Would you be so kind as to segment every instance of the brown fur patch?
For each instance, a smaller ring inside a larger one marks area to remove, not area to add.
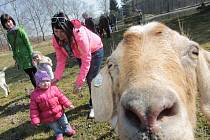
[[[128,46],[129,47],[135,47],[137,43],[138,44],[139,44],[141,40],[141,34],[132,32],[128,32],[124,33],[124,41]]]
[[[123,44],[122,44],[124,48],[124,53],[121,62],[122,65],[120,73],[121,73],[119,79],[120,77],[120,81],[125,81],[125,84],[121,83],[120,88],[121,89],[127,87],[125,86],[128,81],[132,81],[130,80],[135,77],[138,72],[138,68],[137,70],[136,65],[138,62],[141,51],[142,37],[142,35],[140,33],[130,32],[129,31],[124,34]]]
[[[159,25],[154,28],[156,29],[151,31],[154,32],[152,34],[156,36],[162,34],[168,27],[163,24],[157,24]]]

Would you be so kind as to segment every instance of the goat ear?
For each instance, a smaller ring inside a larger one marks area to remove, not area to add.
[[[111,78],[109,74],[108,67],[105,66],[100,72],[93,80],[91,84],[91,89],[92,93],[91,94],[94,111],[95,119],[97,121],[109,121],[112,117],[113,109],[113,105],[112,88],[112,82]]]
[[[206,51],[201,49],[199,53],[199,56],[197,70],[198,87],[199,95],[200,93],[200,98],[201,110],[205,116],[206,116],[209,121],[210,119],[210,68],[210,53]]]

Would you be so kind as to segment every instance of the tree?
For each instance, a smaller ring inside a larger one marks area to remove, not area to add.
[[[129,11],[129,6],[127,5],[122,5],[122,9],[124,17],[125,16],[129,16],[130,12]]]
[[[205,6],[205,0],[200,0],[201,6]]]
[[[82,14],[83,13],[85,8],[86,8],[86,6],[84,2],[80,0],[72,0],[68,2],[70,3],[69,4],[66,8],[66,12],[69,17],[70,15],[70,18],[73,18],[80,19]]]
[[[44,42],[45,38],[45,31],[46,33],[45,29],[47,28],[44,28],[48,25],[46,24],[47,18],[46,20],[47,16],[46,11],[43,11],[44,7],[43,3],[42,2],[41,4],[42,0],[28,0],[27,3],[28,1],[28,5],[30,8],[30,14],[32,18],[31,20],[34,21],[36,21],[36,24],[34,24],[35,28],[39,27],[39,29],[42,35],[42,39]]]
[[[122,4],[122,5],[126,5],[126,3],[130,0],[121,0]]]
[[[122,4],[122,9],[124,17],[125,16],[129,16],[130,14],[130,5],[128,4],[129,0],[121,0]]]
[[[99,3],[99,7],[102,9],[103,13],[109,13],[109,9],[110,3],[109,5],[110,0],[99,0],[98,3]]]
[[[22,24],[20,20],[20,18],[18,12],[18,7],[16,3],[17,2],[14,2],[10,3],[11,6],[14,11],[15,15],[16,19],[17,17],[17,22],[18,24]]]
[[[34,25],[36,33],[38,43],[39,41],[39,31],[37,23],[34,15],[33,14],[33,10],[30,5],[30,1],[26,1],[25,4],[28,9],[28,12],[30,16],[29,19],[30,17],[29,21],[30,19]]]
[[[89,13],[89,15],[98,15],[100,14],[102,10],[108,13],[110,5],[109,0],[98,0],[97,3],[98,4],[104,7],[102,8],[96,7],[96,6],[92,4],[93,5],[85,4],[90,1],[86,1],[82,0],[2,0],[0,1],[5,1],[5,5],[4,3],[0,8],[0,13],[4,13],[3,12],[7,13],[12,16],[15,20],[17,25],[21,25],[27,32],[30,37],[36,38],[38,42],[40,40],[38,40],[41,36],[43,41],[44,39],[45,41],[46,36],[52,34],[52,30],[50,26],[52,16],[57,13],[57,12],[62,11],[66,13],[70,19],[75,18],[77,18],[81,20],[83,19],[81,15],[85,11]],[[0,39],[4,40],[6,40],[6,37],[2,36],[4,35],[0,30]],[[0,40],[0,46],[2,46],[2,41]]]
[[[118,2],[117,4],[116,0],[110,0],[110,11],[116,11],[117,13],[118,9]]]

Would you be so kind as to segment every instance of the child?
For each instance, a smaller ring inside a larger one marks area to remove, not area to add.
[[[64,133],[70,136],[71,136],[77,133],[76,132],[70,125],[64,112],[64,108],[74,108],[73,104],[68,99],[58,88],[56,85],[51,85],[51,80],[49,76],[46,71],[37,71],[36,75],[35,73],[35,78],[37,87],[32,93],[30,97],[30,114],[31,122],[32,124],[37,126],[40,124],[47,124],[50,128],[54,130],[56,136],[56,140],[63,140],[63,133]]]
[[[32,53],[33,60],[33,64],[37,69],[38,70],[42,70],[47,72],[50,77],[51,81],[52,80],[54,79],[54,75],[52,69],[52,60],[50,58],[43,55],[42,54],[41,52],[35,51]]]
[[[36,69],[33,65],[32,62],[32,53],[33,49],[28,37],[28,36],[23,28],[21,27],[16,26],[16,23],[13,18],[9,15],[5,13],[0,16],[2,26],[7,32],[7,40],[11,47],[13,54],[13,58],[18,68],[19,69],[24,71],[30,78],[31,83],[32,83],[35,89],[36,85],[36,84],[34,76],[37,70]]]

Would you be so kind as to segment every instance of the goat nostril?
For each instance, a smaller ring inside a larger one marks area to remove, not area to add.
[[[129,119],[128,121],[133,125],[131,126],[136,126],[138,129],[139,125],[140,127],[143,121],[140,119],[143,119],[143,117],[138,118],[140,117],[135,113],[135,110],[134,112],[131,108],[131,110],[129,109],[125,109],[125,114],[126,118],[130,118]]]
[[[147,111],[144,110],[146,109],[136,107],[131,105],[124,107],[124,111],[125,115],[128,120],[132,125],[132,126],[141,127],[141,129],[143,129],[148,126],[149,127],[154,127],[157,123],[159,121],[163,121],[164,119],[168,119],[168,118],[176,115],[178,111],[178,106],[176,102],[175,103],[171,103],[163,105],[162,107],[158,106],[150,108],[151,107],[147,108]]]
[[[158,92],[161,92],[161,95],[157,94],[156,88],[154,89],[141,89],[137,91],[136,90],[138,89],[133,89],[126,92],[121,98],[121,104],[120,109],[122,109],[120,113],[122,116],[122,120],[120,121],[126,121],[126,124],[130,125],[141,131],[151,129],[150,131],[153,133],[157,133],[162,129],[161,126],[164,126],[169,122],[173,121],[179,113],[179,102],[177,102],[176,94],[173,90],[164,88],[163,90],[159,89],[158,88]]]
[[[163,107],[163,109],[159,114],[157,117],[157,121],[164,119],[166,117],[168,117],[173,116],[177,114],[177,103],[175,103],[171,106],[167,107]]]

